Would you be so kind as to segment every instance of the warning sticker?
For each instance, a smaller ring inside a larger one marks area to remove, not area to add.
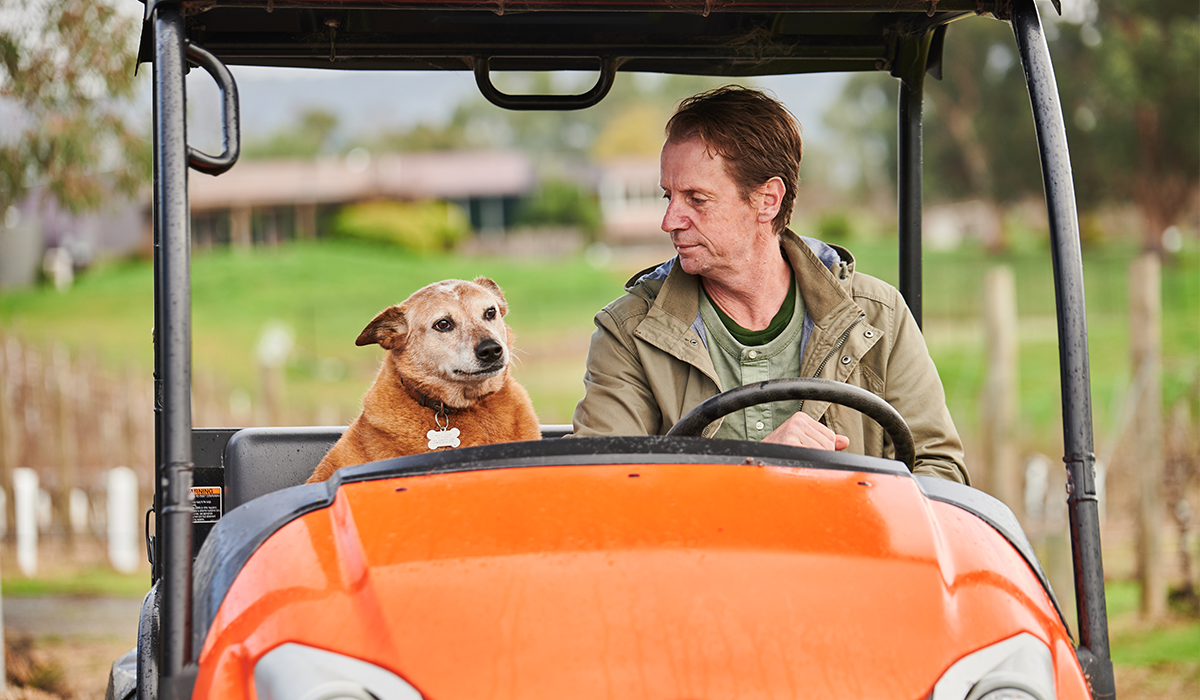
[[[222,487],[203,486],[205,487],[192,487],[191,491],[193,499],[193,524],[204,523],[215,523],[222,517]]]

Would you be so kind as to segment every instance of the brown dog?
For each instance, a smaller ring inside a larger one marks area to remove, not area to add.
[[[434,283],[415,292],[404,303],[384,309],[358,336],[356,346],[378,344],[388,350],[375,380],[363,399],[363,410],[316,468],[308,483],[325,481],[340,467],[449,447],[480,445],[501,442],[540,439],[539,423],[526,390],[510,377],[511,350],[515,335],[501,318],[509,311],[501,289],[490,279],[481,276],[472,281],[450,280]]]

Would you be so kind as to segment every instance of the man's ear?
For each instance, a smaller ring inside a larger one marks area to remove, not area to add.
[[[479,276],[474,279],[473,283],[477,284],[487,289],[497,296],[500,302],[499,307],[500,316],[506,315],[508,311],[508,306],[502,290],[494,281],[487,277]]]
[[[760,197],[757,218],[760,223],[771,223],[779,213],[786,188],[781,178],[777,177],[772,177],[760,188],[758,193]]]
[[[393,350],[400,350],[404,347],[408,332],[407,323],[403,312],[399,306],[395,305],[384,310],[373,319],[360,334],[356,341],[356,346],[364,346],[372,344],[378,344],[386,349]]]

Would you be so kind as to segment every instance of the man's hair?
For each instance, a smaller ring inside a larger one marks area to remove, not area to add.
[[[699,136],[710,154],[722,156],[726,161],[726,171],[737,186],[743,199],[749,201],[750,194],[773,177],[779,177],[786,188],[778,214],[773,221],[774,232],[781,233],[789,223],[797,190],[803,147],[799,123],[782,103],[760,91],[735,85],[728,85],[689,97],[682,101],[666,126],[667,142],[682,143]]]

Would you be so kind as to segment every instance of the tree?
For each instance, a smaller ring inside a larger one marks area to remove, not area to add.
[[[298,119],[291,125],[277,130],[263,140],[247,140],[241,154],[247,159],[286,158],[299,158],[310,159],[332,149],[332,140],[338,125],[338,116],[329,110],[318,108],[310,108],[299,115]]]
[[[923,158],[923,188],[926,201],[939,202],[981,199],[992,209],[996,235],[987,242],[994,252],[1005,248],[1004,209],[1026,197],[1040,196],[1043,190],[1030,105],[1010,26],[1002,22],[976,19],[956,23],[947,30],[943,60],[944,80],[925,79]],[[858,74],[849,80],[840,97],[825,116],[827,122],[848,142],[847,155],[860,163],[860,187],[872,190],[896,186],[898,79],[882,74]]]
[[[1194,2],[1179,0],[1131,0],[1121,3],[1080,2],[1070,17],[1059,19],[1046,4],[1043,15],[1068,132],[1078,203],[1082,210],[1121,202],[1133,204],[1141,215],[1144,247],[1162,253],[1162,232],[1186,213],[1200,184],[1200,22]],[[981,197],[1000,206],[1043,193],[1028,96],[1009,24],[971,19],[948,28],[943,59],[944,81],[925,81],[924,139],[925,189],[927,200]],[[876,186],[884,169],[890,185],[895,186],[896,80],[883,74],[853,77],[825,119],[852,145],[846,156],[858,157],[865,185]]]
[[[149,179],[150,156],[145,129],[131,121],[127,107],[135,92],[137,21],[114,10],[113,0],[0,0],[0,113],[8,127],[0,135],[0,212],[34,188],[45,187],[65,209],[76,212],[98,207],[113,190],[132,194]]]
[[[1179,0],[1126,0],[1120,3],[1088,4],[1078,22],[1060,24],[1054,51],[1069,79],[1059,79],[1081,203],[1121,200],[1133,202],[1141,216],[1143,248],[1163,254],[1162,233],[1187,211],[1200,184],[1200,44],[1200,15],[1194,2]]]
[[[619,73],[611,91],[598,105],[578,111],[509,111],[496,107],[477,94],[458,105],[450,122],[439,127],[422,124],[407,130],[385,134],[362,144],[373,150],[430,150],[460,148],[521,148],[544,160],[561,160],[593,155],[613,156],[645,153],[647,140],[620,133],[634,123],[647,125],[655,156],[662,142],[665,120],[676,102],[687,96],[729,81],[695,76],[653,76]],[[548,73],[497,75],[497,88],[512,94],[562,94],[585,91],[591,84],[564,84]],[[643,117],[649,114],[662,116],[653,124]],[[610,128],[617,119],[624,123]]]

